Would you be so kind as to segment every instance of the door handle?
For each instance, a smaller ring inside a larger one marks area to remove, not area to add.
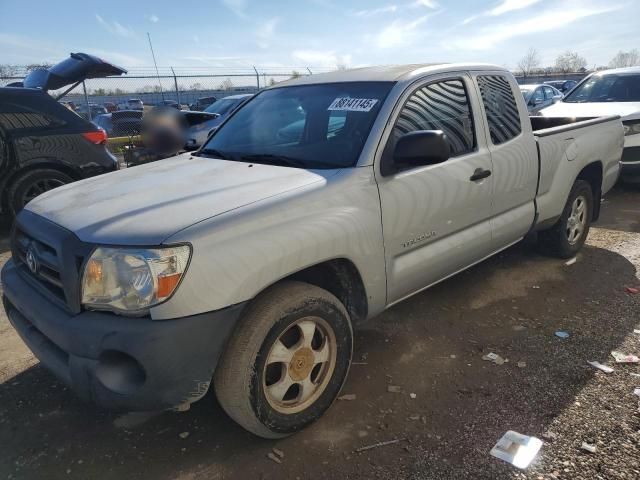
[[[492,172],[490,170],[486,170],[482,168],[477,168],[472,175],[469,180],[472,181],[478,181],[488,177],[491,176]]]

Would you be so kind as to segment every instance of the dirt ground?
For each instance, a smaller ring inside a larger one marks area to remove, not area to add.
[[[322,419],[298,435],[279,441],[263,441],[243,431],[224,414],[211,393],[187,412],[140,415],[115,415],[82,403],[37,363],[0,312],[0,478],[99,479],[282,479],[286,478],[493,479],[640,479],[640,398],[632,393],[640,384],[640,365],[614,365],[611,350],[640,354],[640,295],[627,294],[625,287],[640,284],[640,189],[619,187],[605,200],[601,219],[574,265],[542,256],[526,242],[395,307],[357,330],[355,362],[342,394],[356,394],[355,401],[337,401]],[[508,429],[538,437],[545,442],[537,459],[523,472],[490,456],[488,451]],[[615,367],[615,372],[607,375],[586,364],[592,359]],[[401,442],[354,454],[356,448],[398,438]],[[510,360],[501,366],[485,361],[481,357],[492,351]],[[0,265],[8,258],[6,227],[0,238]],[[285,452],[281,465],[266,457],[273,446]],[[597,446],[595,454],[580,449],[583,441]],[[558,329],[571,334],[564,340],[553,335]],[[401,387],[401,393],[388,393],[389,384]]]

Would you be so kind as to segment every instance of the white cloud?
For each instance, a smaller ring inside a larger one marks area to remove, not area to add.
[[[527,8],[535,4],[540,2],[542,0],[503,0],[499,5],[492,9],[488,11],[488,14],[492,16],[497,16],[502,15],[509,12]]]
[[[152,14],[150,15],[146,15],[145,18],[149,21],[153,23],[155,23],[159,22],[160,19],[159,18],[156,14]]]
[[[307,50],[296,50],[292,52],[292,57],[296,60],[306,65],[320,67],[330,67],[334,68],[338,66],[351,66],[352,58],[350,54],[340,55],[337,54],[333,51]]]
[[[428,16],[425,15],[409,22],[399,20],[395,20],[384,28],[376,37],[376,42],[379,48],[386,48],[397,47],[403,45],[411,44],[415,37],[417,28],[427,20]]]
[[[258,27],[256,31],[257,43],[258,47],[264,49],[269,48],[271,39],[273,38],[278,22],[279,24],[280,19],[276,17],[269,20],[264,23]]]
[[[619,5],[607,7],[578,7],[570,9],[550,10],[522,21],[495,25],[491,25],[477,34],[464,38],[460,38],[451,44],[455,48],[463,48],[477,50],[483,50],[490,49],[507,40],[519,36],[559,29],[584,18],[618,10],[623,7]]]
[[[413,7],[424,7],[432,9],[436,9],[439,5],[435,0],[416,0],[410,5]]]
[[[398,9],[398,5],[388,5],[377,8],[361,10],[353,12],[353,16],[360,17],[369,17],[385,13],[395,13]]]
[[[127,27],[116,21],[110,22],[104,19],[99,14],[95,14],[95,17],[99,24],[104,28],[110,33],[114,35],[125,37],[134,37],[135,35],[134,31]]]
[[[247,0],[222,0],[226,7],[240,17],[245,18],[247,13],[245,12],[247,5]]]

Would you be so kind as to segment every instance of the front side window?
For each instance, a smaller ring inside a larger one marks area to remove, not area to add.
[[[199,154],[231,160],[292,166],[300,168],[319,169],[345,168],[355,166],[381,107],[394,82],[345,82],[332,84],[314,84],[276,88],[263,91],[244,105],[229,118],[201,149]]]
[[[521,130],[521,125],[519,113],[515,98],[510,84],[507,78],[501,75],[489,75],[485,76],[478,76],[477,79],[485,111],[491,139],[494,146],[507,142],[520,134]]]
[[[410,96],[400,112],[392,133],[392,139],[394,143],[402,136],[411,132],[423,130],[440,130],[445,133],[450,145],[452,157],[468,153],[474,150],[476,145],[472,114],[468,96],[463,81],[459,79],[440,81],[421,87]]]
[[[570,103],[601,102],[640,102],[640,74],[607,74],[601,75],[595,74],[579,85],[568,94],[563,101]]]
[[[545,95],[545,99],[548,100],[552,100],[555,94],[554,90],[552,88],[548,87],[543,87],[544,89]]]

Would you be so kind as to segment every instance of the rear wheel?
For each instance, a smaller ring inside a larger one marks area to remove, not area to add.
[[[336,297],[321,288],[301,282],[284,282],[266,291],[249,306],[235,331],[217,368],[214,380],[216,395],[227,414],[248,431],[265,438],[280,438],[299,431],[320,417],[336,398],[346,378],[352,354],[352,329],[346,309]]]
[[[561,258],[570,258],[576,255],[584,244],[588,235],[593,214],[593,194],[590,184],[583,180],[576,180],[573,186],[561,217],[553,227],[546,231],[540,232],[540,243],[544,250]]]
[[[17,177],[9,188],[8,193],[8,204],[10,212],[15,216],[30,201],[45,192],[69,183],[73,182],[73,179],[67,175],[59,171],[51,169],[37,169],[28,171]]]

